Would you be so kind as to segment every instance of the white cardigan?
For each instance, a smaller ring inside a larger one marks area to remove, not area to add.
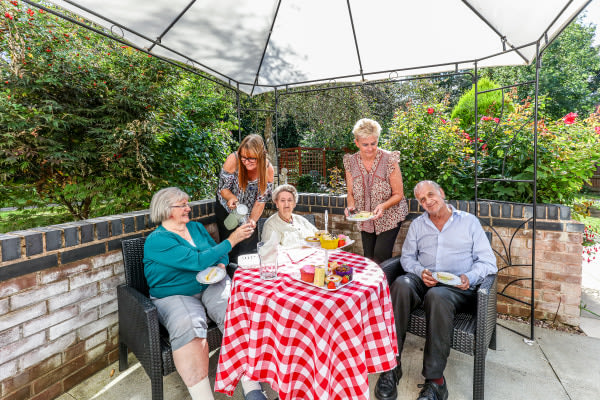
[[[264,225],[261,237],[263,241],[270,241],[269,240],[273,234],[277,235],[279,244],[286,248],[293,248],[305,245],[304,239],[309,236],[314,236],[314,234],[318,229],[302,216],[296,214],[292,214],[292,222],[288,223],[279,217],[278,213],[277,213],[268,218]]]

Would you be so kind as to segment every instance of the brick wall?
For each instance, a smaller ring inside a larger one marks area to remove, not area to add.
[[[122,239],[146,235],[152,230],[147,211],[130,213],[0,235],[0,399],[52,399],[118,359],[118,331],[116,287],[124,281],[120,243]],[[580,297],[582,239],[583,225],[571,220],[568,207],[550,205],[538,206],[535,284],[536,318],[556,320],[578,326]],[[520,230],[514,230],[531,216],[531,208],[511,204],[479,203],[479,215],[486,230],[494,231],[493,246],[506,260],[510,256],[512,265],[531,262],[532,234],[530,223]],[[323,212],[329,210],[329,231],[347,234],[358,242],[348,251],[363,253],[357,224],[346,221],[343,215],[345,196],[301,194],[296,212],[315,214],[318,228],[324,227]],[[205,224],[212,235],[217,239],[212,200],[192,202],[192,218]],[[529,315],[529,310],[518,302],[499,295],[498,311],[517,315]],[[530,269],[510,266],[499,273],[499,291],[514,278],[530,276]],[[393,253],[399,255],[410,221],[421,213],[418,203],[411,199],[409,203],[410,215],[402,227]],[[505,289],[506,294],[525,300],[530,299],[529,281],[519,281]],[[455,207],[470,212],[476,211],[474,202],[453,201]],[[267,208],[265,215],[273,214],[273,205]],[[499,267],[506,266],[499,256]]]

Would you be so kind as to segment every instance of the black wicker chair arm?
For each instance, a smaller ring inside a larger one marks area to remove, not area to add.
[[[388,286],[392,287],[391,286],[397,277],[404,274],[405,272],[402,267],[400,260],[401,256],[396,256],[384,261],[379,265],[384,272],[388,281]]]
[[[490,344],[492,336],[495,331],[495,327],[497,316],[497,274],[491,274],[486,277],[478,289],[477,324],[477,332],[484,333],[485,336],[477,340],[477,346],[481,346],[483,348],[487,348]],[[492,342],[491,348],[495,349],[495,341]],[[480,343],[480,339],[484,339]]]
[[[158,312],[151,300],[135,289],[121,284],[117,289],[118,293],[118,312],[120,316],[119,321],[120,322],[119,333],[123,342],[128,343],[128,347],[137,355],[144,354],[148,359],[140,355],[139,360],[148,372],[151,367],[151,363],[161,363],[160,336],[158,316]]]

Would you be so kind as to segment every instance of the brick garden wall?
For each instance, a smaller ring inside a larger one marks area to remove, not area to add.
[[[124,281],[120,243],[122,239],[148,235],[152,230],[147,210],[125,214],[4,234],[0,235],[0,399],[49,399],[54,398],[118,359],[118,331],[116,287]],[[583,225],[571,220],[568,207],[550,205],[538,206],[535,284],[535,316],[540,319],[554,319],[567,324],[578,325],[581,290],[581,261]],[[511,204],[479,203],[479,215],[486,230],[494,231],[492,245],[504,258],[511,257],[512,265],[531,263],[532,227],[526,226],[515,235],[509,252],[508,245],[516,228],[531,215],[531,208]],[[345,197],[337,196],[301,194],[296,212],[315,214],[318,228],[324,227],[323,212],[329,210],[329,231],[347,234],[357,241],[349,251],[363,253],[357,224],[347,222],[343,216]],[[202,222],[213,236],[217,238],[212,200],[192,202],[192,218]],[[527,316],[530,311],[519,302],[498,296],[498,312]],[[499,291],[511,280],[520,277],[530,276],[530,269],[510,266],[499,273]],[[410,221],[421,213],[418,203],[410,198],[409,203],[411,214],[403,225],[393,252],[399,255]],[[506,288],[506,294],[528,301],[530,293],[528,281],[520,281],[519,285]],[[451,202],[455,207],[470,212],[476,211],[474,202]],[[273,206],[266,210],[265,215],[273,214]],[[506,266],[499,256],[499,267]]]

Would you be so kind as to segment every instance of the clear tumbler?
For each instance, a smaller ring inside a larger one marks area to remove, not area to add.
[[[260,264],[259,269],[261,279],[275,279],[277,276],[277,251],[276,247],[271,250],[264,248],[265,242],[259,242],[257,245],[257,251],[259,256]]]

